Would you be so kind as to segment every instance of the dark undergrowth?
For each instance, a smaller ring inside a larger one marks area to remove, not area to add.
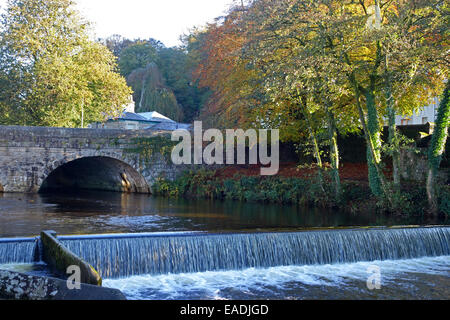
[[[342,181],[343,193],[339,200],[334,197],[333,186],[329,183],[325,183],[323,191],[315,176],[304,178],[292,178],[279,176],[269,177],[237,175],[231,178],[220,177],[215,171],[200,170],[195,172],[186,172],[175,181],[170,181],[163,179],[158,179],[153,188],[154,195],[176,198],[210,199],[283,204],[295,204],[326,208],[335,208],[355,213],[368,211],[377,212],[389,212],[400,215],[423,216],[427,214],[427,200],[425,186],[419,186],[415,184],[406,184],[401,191],[394,194],[394,204],[388,208],[384,202],[373,197],[367,184],[363,182],[353,181]],[[450,218],[450,186],[441,186],[440,191],[440,213]]]

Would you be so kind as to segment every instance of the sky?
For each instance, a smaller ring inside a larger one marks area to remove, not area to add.
[[[119,34],[130,39],[141,38],[154,38],[161,41],[168,47],[179,45],[179,38],[183,33],[188,33],[189,29],[195,26],[201,26],[213,21],[217,17],[223,15],[231,2],[231,0],[75,0],[78,4],[79,9],[88,20],[94,23],[94,29],[98,37],[104,38],[114,34]]]
[[[215,18],[223,15],[229,7],[233,0],[73,0],[77,3],[78,9],[87,20],[93,23],[94,32],[96,37],[101,38],[105,38],[114,34],[118,34],[130,39],[141,38],[141,39],[152,38],[159,40],[169,47],[180,45],[179,37],[183,34],[187,34],[189,30],[195,26],[202,26],[209,22],[213,22]],[[4,8],[7,0],[0,0],[0,6]]]

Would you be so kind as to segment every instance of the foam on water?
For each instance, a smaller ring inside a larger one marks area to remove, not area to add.
[[[233,299],[364,299],[387,298],[385,299],[418,298],[446,299],[450,298],[447,288],[450,284],[450,256],[391,261],[360,262],[349,264],[291,266],[257,269],[253,268],[240,271],[234,271],[191,273],[160,275],[145,275],[113,280],[114,279],[104,279],[104,286],[119,289],[125,293],[129,299],[142,300],[178,300],[192,299],[196,300]],[[366,284],[369,276],[368,267],[376,266],[380,268],[382,277],[382,289],[378,291],[368,291]],[[434,279],[439,279],[439,285],[433,283]]]

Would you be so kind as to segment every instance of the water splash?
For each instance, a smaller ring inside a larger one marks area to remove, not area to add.
[[[305,299],[311,300],[320,299],[414,299],[448,299],[448,286],[450,282],[450,256],[439,257],[389,261],[360,262],[352,264],[323,265],[319,266],[287,266],[262,269],[247,269],[240,271],[232,271],[175,274],[163,275],[143,275],[120,279],[107,279],[103,281],[104,286],[121,290],[131,300],[234,300],[275,299],[279,300],[292,299],[300,300]],[[378,266],[382,271],[382,289],[378,291],[370,291],[366,286],[366,282],[369,275],[368,268],[374,265]]]

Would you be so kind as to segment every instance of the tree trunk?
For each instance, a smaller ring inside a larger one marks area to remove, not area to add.
[[[149,76],[143,75],[141,91],[141,95],[139,103],[139,111],[142,112],[143,112],[143,108],[145,93],[146,91],[145,84],[148,77]]]
[[[320,187],[323,192],[325,192],[324,186],[323,169],[323,164],[320,153],[320,150],[317,138],[315,133],[312,127],[309,122],[309,120],[307,120],[310,133],[311,141],[313,145],[314,157],[315,155],[317,165],[318,167],[318,174],[317,172]]]
[[[393,178],[394,186],[396,190],[400,190],[401,182],[400,168],[401,164],[400,159],[400,146],[398,142],[398,134],[396,124],[396,115],[394,109],[389,109],[389,141],[393,149],[392,157],[393,169]]]
[[[380,136],[378,136],[378,142],[374,142],[374,139],[377,139],[377,135],[371,135],[370,132],[371,132],[366,122],[365,115],[360,102],[361,92],[354,76],[353,75],[350,79],[354,87],[356,98],[356,103],[364,133],[368,149],[367,153],[368,161],[372,167],[371,171],[369,165],[369,174],[372,174],[372,182],[378,182],[378,187],[375,183],[375,187],[380,190],[381,190],[380,195],[385,197],[391,207],[393,203],[389,187],[386,180],[383,172],[380,165],[381,161],[380,149],[381,141]],[[375,108],[375,100],[373,99],[373,103],[371,107],[369,102],[368,107]],[[374,118],[372,109],[371,117]],[[376,121],[377,129],[378,127],[378,121]],[[373,126],[373,118],[371,123]],[[375,120],[376,118],[376,114],[375,112]],[[379,146],[377,150],[377,145]]]
[[[436,182],[435,180],[437,173],[433,168],[430,168],[428,173],[427,186],[427,195],[430,213],[434,216],[437,216],[439,212],[439,208],[438,201],[435,188]]]
[[[438,112],[435,129],[433,135],[429,149],[429,173],[427,183],[427,192],[430,212],[434,215],[437,216],[439,212],[438,203],[438,199],[436,191],[436,179],[445,149],[448,133],[450,113],[449,91],[450,85],[450,81],[448,81],[442,99]]]
[[[393,149],[392,155],[393,167],[393,176],[394,186],[397,191],[399,191],[401,186],[400,167],[400,150],[399,139],[396,124],[396,113],[394,107],[394,99],[392,93],[392,88],[391,79],[389,74],[386,69],[386,85],[385,89],[386,101],[388,111],[389,141],[390,144]]]
[[[381,179],[383,178],[379,176],[379,170],[376,168],[379,167],[381,163],[381,134],[380,127],[378,121],[378,116],[375,104],[375,97],[374,93],[372,89],[368,89],[366,93],[365,92],[368,117],[367,125],[368,127],[368,133],[373,145],[372,150],[368,150],[367,156],[368,160],[369,172],[369,181],[370,187],[375,196],[380,197],[384,194]]]
[[[312,123],[309,112],[308,113],[306,99],[302,99],[303,107],[302,109],[310,134],[311,141],[313,145],[313,149],[314,155],[315,156],[318,168],[318,177],[319,183],[321,190],[325,193],[324,185],[323,172],[323,163],[321,158],[319,145],[318,142],[315,131],[313,128]]]
[[[330,142],[330,158],[332,170],[332,175],[334,183],[336,201],[340,202],[342,198],[342,189],[339,171],[340,164],[338,142],[338,136],[335,119],[333,112],[330,109],[326,104],[326,109],[328,121],[328,130]]]

